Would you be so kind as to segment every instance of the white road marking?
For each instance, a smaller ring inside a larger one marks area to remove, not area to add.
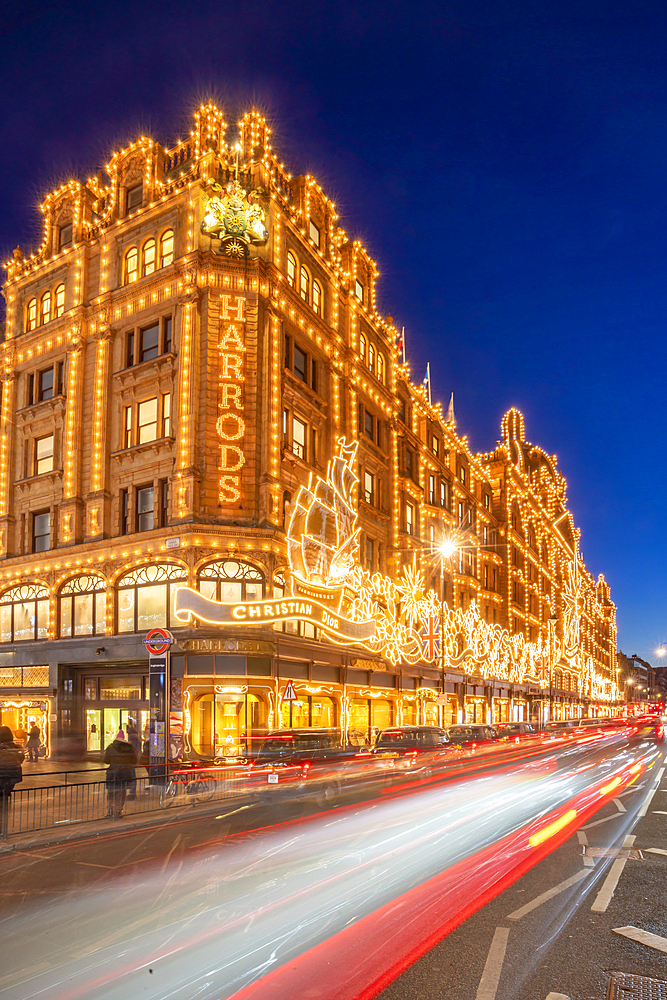
[[[584,868],[575,875],[554,887],[541,894],[517,910],[508,915],[508,919],[513,920],[518,920],[538,906],[564,891],[566,889],[580,881],[590,873]]]
[[[606,911],[616,888],[621,875],[628,860],[628,855],[626,852],[625,856],[617,858],[613,863],[606,879],[594,902],[591,907],[591,912],[601,913]],[[624,839],[622,847],[625,849],[631,848],[635,840],[635,835],[627,835]]]
[[[578,830],[577,833],[578,840],[580,845],[584,846],[588,846],[588,838],[583,830]]]
[[[607,822],[611,820],[618,819],[619,813],[617,812],[613,814],[587,824],[581,828],[583,830],[587,830],[598,826]]]
[[[565,995],[560,993],[550,992],[546,998],[546,1000],[570,1000],[570,998]]]
[[[619,798],[615,798],[612,800],[615,804],[619,812],[623,813],[627,812],[627,810],[623,803],[621,802]]]
[[[497,927],[491,944],[484,969],[476,995],[476,1000],[495,1000],[505,955],[509,932],[509,928]]]
[[[614,928],[613,932],[664,953],[667,953],[667,938],[661,937],[631,925],[619,928]]]
[[[651,849],[646,849],[645,853],[649,853],[661,855],[667,855],[667,850],[655,848],[649,848]]]
[[[662,815],[667,815],[667,811],[661,810],[653,810],[653,814]]]
[[[641,818],[645,816],[649,806],[657,790],[661,780],[665,772],[665,768],[663,766],[658,773],[654,784],[647,794],[636,818]]]

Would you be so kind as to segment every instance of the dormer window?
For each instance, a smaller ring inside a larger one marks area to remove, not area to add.
[[[363,305],[364,302],[364,287],[360,281],[356,279],[355,284],[355,295]]]
[[[60,251],[71,244],[73,237],[73,230],[72,223],[68,223],[59,227],[59,237],[58,244]]]
[[[143,184],[139,184],[127,189],[127,213],[131,212],[141,207],[143,199]]]
[[[321,237],[320,230],[311,219],[309,222],[309,232],[310,238],[313,242],[318,249],[320,246]]]

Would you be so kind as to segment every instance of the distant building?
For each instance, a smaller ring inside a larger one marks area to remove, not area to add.
[[[664,674],[664,668],[655,667],[645,660],[635,654],[628,656],[620,650],[618,654],[619,687],[623,701],[638,711],[646,710],[652,704],[660,703],[664,705],[667,694],[667,684]]]
[[[593,580],[579,557],[579,540],[554,457],[526,442],[521,413],[512,409],[503,417],[502,438],[494,451],[476,455],[456,429],[452,404],[446,414],[429,402],[430,388],[414,385],[397,347],[398,329],[376,310],[377,268],[365,249],[339,228],[336,207],[312,176],[291,177],[271,148],[270,129],[254,110],[244,116],[230,141],[222,113],[210,103],[197,110],[190,135],[169,149],[144,136],[113,155],[97,177],[65,184],[43,200],[43,244],[26,258],[18,248],[7,265],[5,339],[0,349],[0,705],[3,721],[15,728],[36,719],[62,743],[98,752],[121,725],[150,729],[145,632],[158,625],[172,629],[171,734],[190,757],[235,754],[275,725],[339,726],[364,737],[389,724],[534,718],[610,710],[615,692],[615,609],[603,578]],[[175,614],[176,592],[183,587],[236,609],[232,626]],[[342,491],[334,501],[326,472],[336,453]],[[366,613],[374,636],[361,645],[350,636]],[[298,592],[304,597],[285,618],[283,602]],[[282,701],[287,679],[293,680],[297,701]],[[442,539],[451,541],[452,555],[439,555]]]

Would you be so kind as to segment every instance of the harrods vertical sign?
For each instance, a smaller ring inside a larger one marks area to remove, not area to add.
[[[222,294],[220,309],[220,329],[218,347],[218,414],[216,422],[216,431],[218,439],[218,504],[223,507],[237,505],[241,497],[241,472],[245,463],[244,446],[245,428],[244,409],[245,395],[244,391],[246,350],[245,341],[245,298],[241,296]]]

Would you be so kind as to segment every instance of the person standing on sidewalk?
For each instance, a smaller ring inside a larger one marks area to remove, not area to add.
[[[108,809],[107,816],[115,819],[122,816],[125,803],[125,799],[128,785],[135,778],[134,767],[137,762],[136,754],[131,744],[126,741],[124,731],[120,729],[113,742],[107,746],[104,756],[104,762],[109,765],[106,775],[106,782]]]
[[[21,747],[14,742],[12,731],[6,726],[0,726],[0,836],[4,836],[7,828],[9,800],[13,789],[16,784],[22,781],[22,763],[25,756]]]
[[[131,723],[128,723],[127,730],[127,740],[134,750],[137,763],[140,759],[140,738],[136,726]],[[128,788],[128,798],[136,798],[136,789],[137,787],[136,772],[134,772],[134,777]]]
[[[33,723],[28,736],[27,747],[30,762],[38,762],[38,753],[41,740],[41,733],[39,728],[36,723]]]

